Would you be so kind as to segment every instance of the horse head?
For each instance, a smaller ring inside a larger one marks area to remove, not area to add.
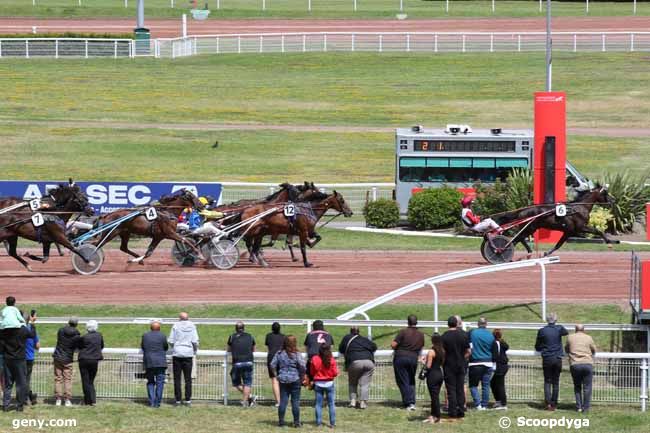
[[[54,201],[56,208],[66,211],[77,212],[82,212],[91,217],[94,213],[94,210],[89,206],[89,202],[87,197],[80,187],[74,183],[70,178],[68,184],[60,184],[55,188],[48,191],[48,193]]]
[[[192,207],[199,210],[203,210],[205,207],[194,193],[189,190],[185,188],[183,188],[170,195],[165,195],[160,198],[159,201],[162,205],[170,207]]]
[[[334,190],[333,193],[328,200],[331,207],[341,213],[346,217],[352,217],[353,213],[346,202],[341,194]]]

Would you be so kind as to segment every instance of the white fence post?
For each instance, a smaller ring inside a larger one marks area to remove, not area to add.
[[[284,53],[285,51],[285,38],[284,33],[281,37],[281,52]]]
[[[542,10],[542,0],[539,0],[539,11],[541,14]]]
[[[602,52],[605,52],[606,50],[606,38],[605,34],[602,34]]]
[[[32,0],[32,5],[35,6],[36,6],[36,0]]]
[[[85,57],[87,60],[88,56],[88,40],[85,40]]]
[[[490,51],[491,53],[494,52],[494,34],[490,34]]]
[[[217,4],[216,2],[217,6],[217,10],[221,9],[220,8],[220,0],[217,0]]]
[[[312,8],[311,0],[308,0],[308,11],[311,12]]]
[[[228,404],[228,399],[229,383],[228,376],[229,378],[228,371],[228,352],[226,352],[224,356],[223,369],[223,378],[222,376],[223,384],[223,397],[224,405],[227,406]]]
[[[353,9],[356,13],[357,9],[357,0],[353,0]]]
[[[383,36],[381,33],[379,36],[379,42],[378,51],[381,52],[383,51]]]
[[[589,12],[589,0],[586,0],[586,14],[590,13]]]
[[[327,34],[324,34],[323,37],[323,51],[326,52],[327,52]]]
[[[124,0],[124,7],[127,8],[128,8],[128,0]]]
[[[25,40],[25,44],[26,58],[29,58],[29,41],[27,40]]]
[[[403,11],[403,0],[400,0],[400,9],[398,10]]]
[[[59,41],[57,38],[55,41],[55,58],[58,59],[59,57]]]
[[[410,52],[410,34],[407,34],[406,37],[406,51],[409,52]]]
[[[636,15],[637,9],[637,0],[633,0],[633,14]]]
[[[220,50],[220,45],[219,47],[220,40],[218,36],[217,36],[215,41],[216,45],[216,53],[219,54]]]
[[[198,41],[196,37],[195,36],[193,43],[194,41],[193,48],[193,54],[196,55],[198,54]]]
[[[377,187],[372,187],[371,192],[372,190],[372,202],[377,201],[377,191],[378,193]]]
[[[352,34],[351,37],[351,51],[354,52],[355,50],[355,34]]]
[[[265,11],[266,11],[266,0],[262,0],[262,10]]]
[[[238,54],[242,53],[241,52],[241,36],[238,36],[237,39],[237,46]]]
[[[495,13],[495,0],[492,0],[492,13]]]
[[[521,35],[519,35],[521,34],[517,35],[517,51],[520,52],[521,52]]]
[[[435,34],[434,37],[434,52],[438,53],[438,34]]]
[[[0,40],[0,58],[2,58],[2,40]]]
[[[641,360],[640,370],[641,368],[641,388],[640,392],[641,408],[642,412],[646,411],[648,395],[647,391],[648,387],[648,360],[645,358]]]
[[[174,2],[174,0],[170,0],[170,7],[173,8],[175,7]]]
[[[446,3],[445,8],[447,14],[449,11],[449,0],[446,0]]]
[[[577,34],[574,34],[573,37],[573,52],[577,52]]]
[[[463,53],[466,52],[466,36],[464,33],[462,36],[462,51]]]
[[[630,51],[633,52],[634,50],[634,35],[632,32],[630,35]]]
[[[305,52],[306,52],[306,35],[305,33],[302,37],[302,51]]]
[[[263,36],[260,36],[259,41],[259,52],[262,53],[263,53]]]

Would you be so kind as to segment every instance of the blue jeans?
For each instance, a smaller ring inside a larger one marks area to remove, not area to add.
[[[334,385],[328,388],[321,387],[316,384],[314,388],[315,394],[315,407],[316,425],[322,425],[322,410],[323,404],[324,394],[327,394],[327,400],[328,404],[329,416],[330,425],[334,426],[336,421],[335,398],[335,389]]]
[[[156,368],[146,368],[147,386],[147,391],[150,407],[160,407],[162,399],[165,379],[166,367],[158,367]]]
[[[289,398],[291,398],[291,407],[294,425],[300,424],[300,403],[301,385],[300,380],[292,383],[279,383],[280,387],[280,399],[278,411],[279,423],[280,425],[284,425],[285,414],[288,404]]]
[[[253,362],[241,362],[233,364],[231,371],[231,375],[232,383],[234,387],[238,387],[242,385],[246,387],[251,387],[253,382]]]
[[[471,394],[476,407],[481,406],[487,408],[490,396],[490,383],[494,370],[495,369],[482,365],[469,366],[469,385]],[[481,394],[479,394],[478,387],[479,381],[481,384]]]

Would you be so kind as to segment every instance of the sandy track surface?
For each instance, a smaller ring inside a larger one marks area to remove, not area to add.
[[[458,31],[497,32],[545,32],[545,18],[466,18],[461,19],[381,20],[352,20],[264,19],[188,21],[188,34],[263,33],[300,32],[331,32],[335,31],[348,32],[454,32]],[[131,33],[135,25],[135,19],[114,18],[110,19],[51,19],[16,17],[17,18],[0,18],[0,33],[32,32],[32,26],[37,26],[37,33],[68,31],[108,33]],[[553,19],[553,31],[647,31],[650,27],[650,17],[558,17]],[[181,33],[181,19],[146,19],[145,26],[151,30],[153,37],[178,37]]]
[[[310,303],[329,302],[361,303],[418,280],[449,272],[486,265],[478,252],[377,252],[309,251],[315,267],[308,269],[290,261],[287,251],[269,251],[266,256],[273,267],[264,269],[251,265],[243,258],[238,267],[225,272],[203,267],[181,268],[172,265],[168,248],[162,248],[143,266],[126,263],[126,255],[116,250],[109,250],[102,271],[94,276],[86,277],[73,274],[70,257],[53,257],[47,265],[34,264],[35,272],[28,272],[4,254],[0,257],[0,285],[3,293],[12,293],[24,303],[97,304],[198,303]],[[560,254],[561,263],[548,266],[548,302],[608,303],[625,304],[628,298],[630,253],[614,252],[601,253],[569,252]],[[531,302],[540,301],[540,272],[537,267],[472,277],[440,284],[440,303],[482,302],[487,303]],[[400,299],[401,302],[431,302],[432,296],[430,289],[422,289]]]

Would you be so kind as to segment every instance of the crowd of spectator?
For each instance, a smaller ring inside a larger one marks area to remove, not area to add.
[[[489,408],[507,410],[506,377],[509,369],[508,346],[500,329],[489,331],[487,319],[481,316],[473,330],[465,332],[460,316],[451,316],[447,321],[448,329],[441,335],[433,333],[429,348],[423,351],[426,340],[415,315],[408,315],[406,328],[399,331],[391,343],[393,350],[393,369],[403,408],[410,412],[416,410],[417,378],[425,382],[431,399],[430,413],[423,422],[439,423],[445,410],[449,419],[463,418],[469,407],[483,412]],[[332,352],[335,342],[321,320],[315,320],[303,343],[306,357],[301,354],[296,336],[282,334],[280,324],[275,322],[266,336],[267,366],[280,426],[286,425],[286,411],[290,401],[294,427],[301,427],[301,395],[303,389],[314,392],[314,418],[318,426],[324,425],[323,407],[327,406],[327,426],[336,426],[335,380],[339,374],[338,363]],[[161,330],[161,322],[153,321],[141,340],[142,358],[149,406],[156,408],[162,404],[170,351],[172,363],[175,405],[191,407],[192,401],[192,382],[196,377],[196,356],[199,346],[199,334],[187,313],[182,312],[167,337]],[[538,330],[534,348],[541,354],[544,380],[545,409],[552,411],[557,407],[562,360],[567,352],[574,386],[576,409],[583,413],[590,410],[595,344],[582,325],[576,325],[575,332],[562,342],[568,331],[557,323],[557,314],[551,313],[547,318],[547,325]],[[36,405],[38,396],[31,389],[32,372],[40,341],[36,327],[37,315],[33,309],[28,315],[17,308],[15,298],[9,296],[0,314],[0,380],[3,391],[3,411],[9,411],[14,387],[16,410],[21,412],[26,404]],[[86,334],[80,335],[77,318],[70,318],[67,325],[59,329],[52,357],[54,380],[54,405],[71,407],[74,360],[76,351],[82,385],[84,405],[93,406],[97,403],[95,381],[105,345],[96,320],[86,321]],[[337,346],[347,375],[349,407],[367,409],[375,366],[377,346],[354,325]],[[240,320],[226,342],[232,359],[230,375],[232,386],[241,393],[241,406],[248,408],[256,405],[257,398],[253,391],[255,339]],[[444,383],[445,403],[441,406],[440,395]],[[472,402],[466,402],[466,382]],[[494,404],[490,405],[490,392],[494,397]]]

